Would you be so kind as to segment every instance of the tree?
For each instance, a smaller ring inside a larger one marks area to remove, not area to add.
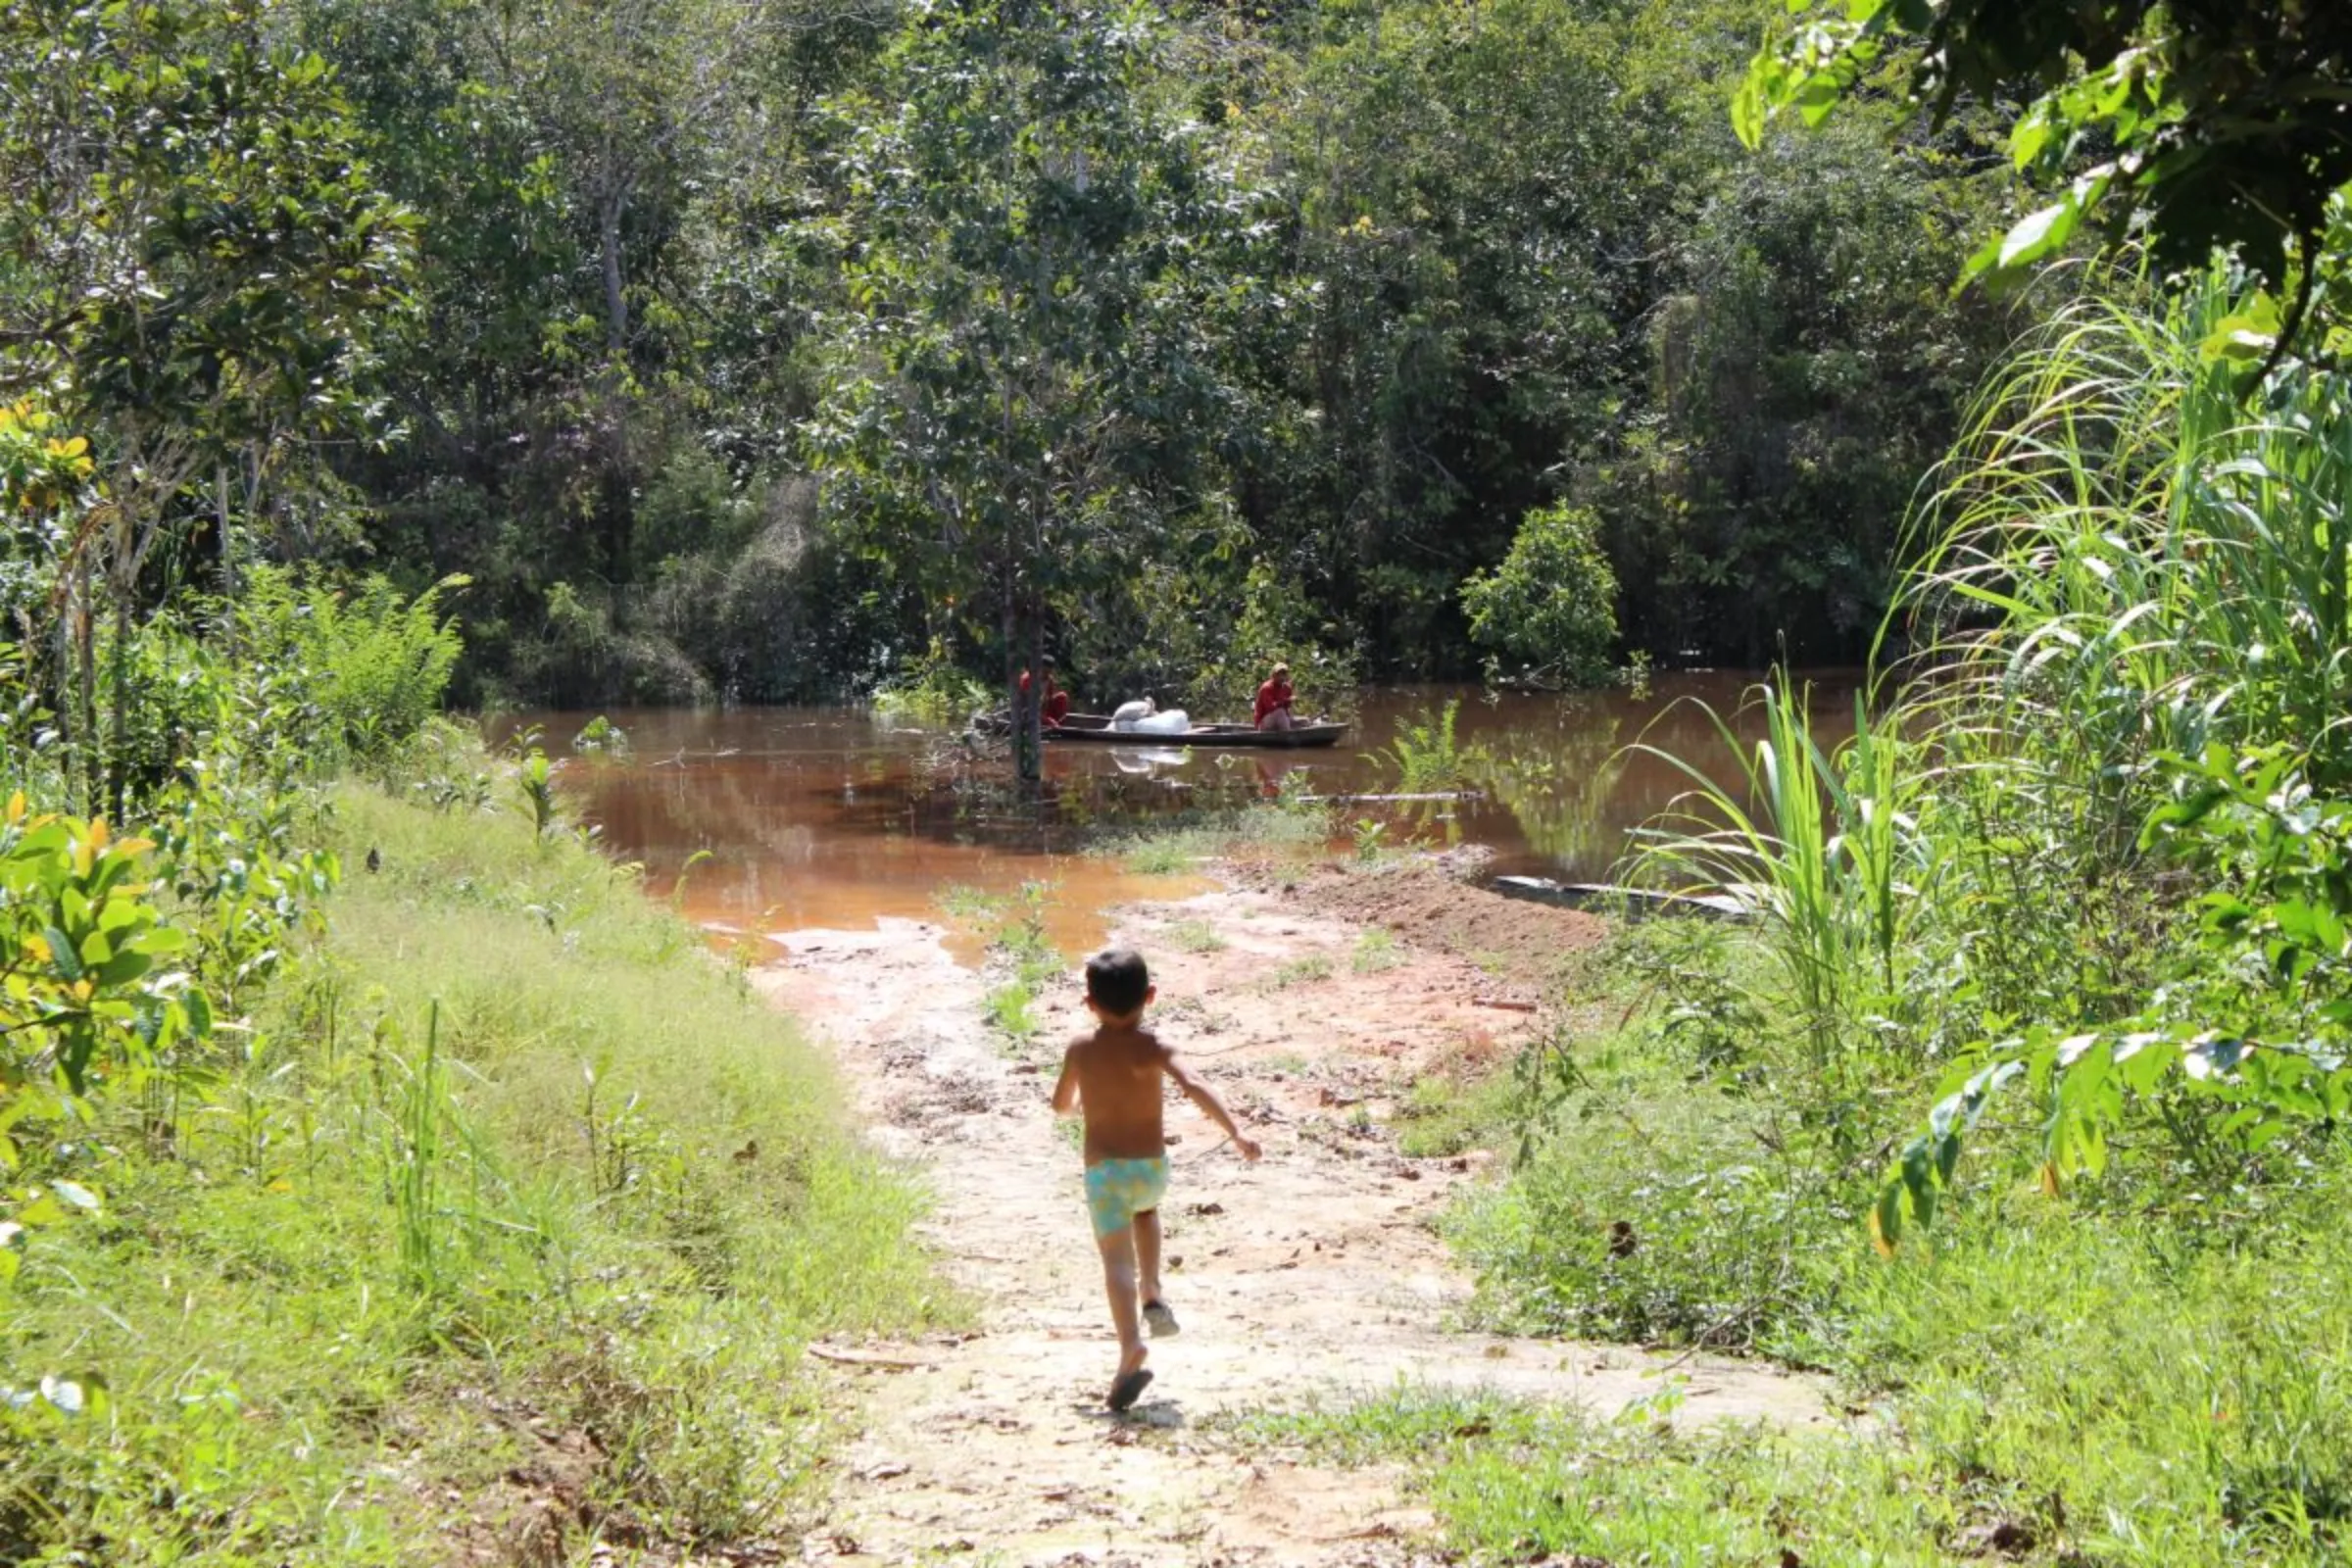
[[[2112,235],[2142,233],[2161,271],[2198,270],[2216,247],[2229,250],[2274,290],[2293,289],[2282,318],[2249,323],[2242,349],[2278,355],[2296,338],[2319,287],[2332,201],[2352,178],[2352,8],[2304,0],[2233,0],[2227,4],[2168,4],[2161,0],[2094,0],[2062,6],[2041,0],[1843,0],[1819,6],[1757,56],[1734,103],[1734,123],[1752,147],[1770,117],[1793,108],[1815,124],[1860,88],[1898,38],[1920,39],[1910,86],[1940,123],[1969,98],[1991,102],[2035,93],[2010,130],[2010,153],[2018,169],[2062,186],[2056,197],[1973,254],[1963,276],[2008,279],[2058,252],[2093,214]]]
[[[1598,545],[1598,522],[1592,513],[1561,505],[1529,513],[1502,563],[1495,569],[1475,574],[1463,584],[1462,601],[1474,641],[1525,661],[1531,676],[1586,685],[1605,674],[1616,634],[1616,578]]]
[[[902,100],[851,141],[842,163],[852,195],[836,234],[852,299],[828,400],[808,427],[831,517],[882,557],[933,613],[960,619],[993,605],[1023,777],[1039,773],[1037,708],[1019,689],[1018,670],[1039,667],[1047,614],[1088,584],[1136,567],[1193,496],[1202,465],[1233,425],[1234,392],[1219,371],[1213,318],[1242,282],[1254,194],[1239,169],[1167,101],[1160,27],[1143,7],[1088,9],[1059,0],[962,0],[918,15],[898,40],[885,79]]]
[[[0,276],[0,390],[59,387],[61,413],[97,438],[109,488],[72,547],[81,695],[77,722],[85,763],[96,759],[89,567],[96,561],[108,581],[116,621],[116,732],[123,729],[122,660],[142,571],[182,492],[234,455],[260,472],[288,438],[345,427],[359,411],[371,334],[408,276],[409,217],[374,186],[354,148],[346,111],[325,62],[270,39],[261,13],[210,0],[170,0],[133,6],[27,0],[0,14],[0,77],[15,111],[0,125],[0,248],[14,259]],[[108,791],[120,801],[124,781],[116,768]]]

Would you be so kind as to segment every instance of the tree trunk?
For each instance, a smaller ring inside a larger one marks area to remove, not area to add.
[[[609,352],[616,359],[625,354],[629,328],[621,250],[621,224],[626,203],[626,184],[616,179],[599,197],[600,257],[606,299]]]
[[[94,646],[89,567],[86,560],[77,565],[69,619],[74,668],[73,677],[74,725],[78,733],[73,752],[71,779],[77,796],[77,806],[85,814],[95,810],[98,798],[100,760],[96,715]]]
[[[111,652],[111,715],[108,751],[107,799],[115,820],[119,823],[126,817],[128,753],[126,748],[128,659],[131,624],[129,591],[119,588],[116,594],[114,643]]]
[[[234,560],[230,537],[230,508],[228,471],[226,462],[219,462],[216,466],[216,504],[223,614],[220,630],[223,645],[233,655],[236,644],[236,624],[237,587]]]

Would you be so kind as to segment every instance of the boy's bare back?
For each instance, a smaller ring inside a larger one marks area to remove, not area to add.
[[[1230,1138],[1246,1160],[1256,1160],[1260,1147],[1241,1131],[1215,1092],[1155,1035],[1138,1026],[1130,1015],[1103,1025],[1068,1047],[1054,1097],[1054,1108],[1064,1115],[1076,1110],[1084,1117],[1084,1157],[1089,1166],[1109,1159],[1151,1159],[1164,1156],[1163,1083],[1172,1083]]]
[[[1065,1052],[1063,1079],[1075,1086],[1077,1102],[1084,1119],[1084,1158],[1091,1164],[1104,1159],[1154,1158],[1164,1153],[1163,1082],[1173,1064],[1173,1053],[1150,1031],[1134,1027],[1105,1026],[1074,1042]]]

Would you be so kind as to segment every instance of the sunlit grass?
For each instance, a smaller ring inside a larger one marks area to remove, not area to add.
[[[1321,806],[1264,805],[1107,836],[1091,847],[1091,853],[1117,858],[1128,871],[1142,876],[1193,873],[1218,859],[1307,858],[1324,854],[1335,832],[1331,814]]]
[[[1850,1424],[1782,1431],[1739,1425],[1689,1431],[1655,1423],[1678,1403],[1672,1377],[1648,1406],[1614,1420],[1485,1393],[1405,1387],[1366,1398],[1277,1404],[1231,1421],[1237,1440],[1332,1463],[1407,1462],[1440,1521],[1446,1546],[1483,1561],[1563,1554],[1610,1562],[1827,1561],[1944,1564],[1958,1557],[2162,1568],[2248,1563],[2308,1568],[2340,1562],[2352,1530],[2352,1309],[2339,1285],[2352,1257],[2335,1232],[2287,1248],[2188,1250],[2152,1227],[2082,1225],[2040,1207],[1976,1214],[1938,1256],[1854,1260],[1835,1331],[1819,1341],[1863,1415]]]
[[[1210,922],[1196,917],[1174,922],[1168,927],[1165,938],[1168,944],[1180,951],[1197,954],[1206,954],[1224,950],[1229,944]]]
[[[626,873],[564,838],[541,844],[514,809],[441,814],[352,787],[334,803],[346,887],[327,902],[328,935],[279,979],[254,1022],[248,1067],[186,1120],[170,1157],[122,1159],[109,1175],[107,1223],[65,1231],[0,1304],[10,1366],[102,1371],[113,1393],[111,1420],[0,1430],[0,1547],[52,1508],[72,1508],[120,1564],[271,1560],[392,1565],[439,1555],[443,1488],[486,1497],[505,1472],[536,1462],[534,1429],[589,1434],[587,1496],[657,1540],[744,1539],[776,1529],[816,1484],[832,1419],[800,1355],[813,1335],[912,1327],[950,1310],[907,1234],[915,1196],[857,1146],[829,1073],[799,1036]]]

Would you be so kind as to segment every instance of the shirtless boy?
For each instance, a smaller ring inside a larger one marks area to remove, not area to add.
[[[1122,1356],[1105,1401],[1114,1412],[1128,1410],[1152,1379],[1141,1326],[1148,1321],[1154,1336],[1173,1335],[1179,1326],[1161,1295],[1159,1206],[1166,1189],[1167,1167],[1162,1119],[1163,1080],[1170,1081],[1229,1136],[1246,1161],[1260,1158],[1260,1146],[1241,1132],[1218,1096],[1140,1022],[1145,1008],[1155,996],[1143,957],[1131,949],[1112,949],[1097,955],[1086,963],[1087,1004],[1099,1022],[1095,1032],[1068,1047],[1052,1102],[1056,1114],[1084,1114],[1085,1187]]]

